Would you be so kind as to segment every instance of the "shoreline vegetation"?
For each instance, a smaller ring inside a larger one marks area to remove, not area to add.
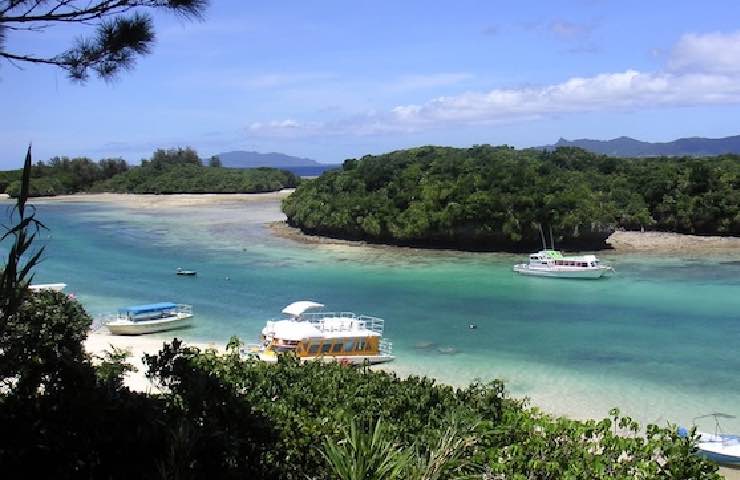
[[[168,194],[164,195],[146,194],[84,193],[34,198],[35,203],[109,203],[123,208],[136,209],[160,209],[216,206],[226,204],[260,202],[280,202],[293,193],[296,189],[284,189],[274,192],[247,194]],[[700,254],[729,252],[740,254],[740,236],[691,235],[671,232],[661,232],[615,231],[605,240],[611,247],[610,252],[617,253],[643,252],[648,253],[669,253],[680,252]],[[359,240],[344,240],[318,235],[306,234],[298,228],[288,225],[286,221],[268,223],[271,233],[281,238],[305,244],[334,245],[373,248],[410,248],[383,244],[377,244]]]
[[[658,253],[688,252],[695,253],[712,253],[731,252],[740,254],[740,237],[720,236],[706,236],[692,235],[668,232],[641,232],[617,231],[607,236],[606,243],[610,248],[605,251],[615,253],[647,252]],[[285,221],[269,223],[269,227],[276,236],[297,242],[307,244],[339,245],[359,247],[400,249],[411,248],[433,251],[449,251],[449,249],[433,248],[409,247],[370,242],[359,240],[346,240],[318,235],[305,234],[300,228],[291,226]]]
[[[223,168],[219,158],[214,156],[206,163],[190,148],[180,149],[156,150],[150,159],[143,159],[140,166],[130,166],[122,159],[103,159],[97,162],[84,158],[55,157],[46,162],[37,162],[31,168],[29,196],[34,197],[63,195],[68,194],[110,192],[120,193],[163,194],[191,193],[196,194],[258,193],[269,192],[296,187],[300,181],[296,175],[286,170],[264,167],[245,169]],[[14,198],[19,194],[21,182],[19,170],[0,172],[0,191]]]
[[[740,236],[740,156],[733,155],[699,158],[619,158],[596,155],[577,148],[559,148],[553,151],[517,150],[507,146],[478,145],[470,148],[426,146],[344,161],[342,170],[326,172],[315,180],[302,183],[282,206],[290,225],[301,229],[304,233],[348,240],[417,247],[432,247],[470,251],[531,251],[553,241],[563,250],[597,250],[608,248],[606,240],[615,231],[657,231],[699,235]]]
[[[146,356],[156,356],[165,345],[171,343],[172,339],[167,337],[127,336],[114,336],[99,330],[94,332],[90,332],[84,342],[85,350],[94,358],[93,363],[99,366],[109,355],[113,351],[125,352],[127,364],[133,367],[122,374],[122,384],[130,390],[147,394],[166,394],[166,390],[146,376],[148,367],[145,361]],[[213,341],[186,341],[184,343],[186,347],[196,348],[202,352],[212,352],[216,355],[221,356],[228,355],[228,350],[221,342]],[[719,466],[719,473],[727,480],[740,480],[740,469]],[[396,371],[391,364],[373,367],[374,371],[387,373],[391,375],[395,374],[402,378],[406,377],[401,372]],[[577,422],[586,422],[589,418],[572,418]],[[545,408],[544,414],[557,416],[557,412],[548,412]],[[465,388],[465,386],[450,385],[454,388]],[[176,338],[181,334],[174,333]]]

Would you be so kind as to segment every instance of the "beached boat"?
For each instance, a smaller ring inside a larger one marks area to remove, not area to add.
[[[50,284],[33,284],[28,286],[29,290],[36,292],[47,290],[55,291],[60,292],[64,290],[68,285],[64,283],[52,283]]]
[[[191,306],[166,302],[154,304],[131,306],[120,309],[114,317],[103,323],[113,335],[139,335],[181,328],[188,326],[193,315]]]
[[[715,433],[698,432],[699,438],[697,444],[698,450],[698,454],[721,465],[736,466],[740,466],[740,435],[735,435],[722,433],[719,421],[720,418],[735,418],[735,416],[721,413],[714,413],[698,417],[694,420],[702,418],[713,417],[715,421]],[[685,427],[680,427],[678,432],[680,436],[688,436],[688,431]]]
[[[350,312],[332,312],[308,311],[322,308],[324,305],[310,301],[299,301],[289,305],[281,311],[289,318],[281,320],[268,321],[261,333],[261,343],[247,348],[246,353],[257,355],[262,361],[275,362],[279,353],[292,352],[302,360],[311,360],[320,359],[350,364],[378,364],[393,361],[391,342],[383,338],[384,320],[380,318],[354,314]]]
[[[592,255],[574,256],[563,256],[561,252],[554,250],[542,250],[538,252],[530,254],[528,263],[524,264],[518,264],[513,267],[514,272],[524,275],[564,278],[591,279],[596,279],[601,278],[613,272],[613,268],[607,265],[602,265],[596,256]]]

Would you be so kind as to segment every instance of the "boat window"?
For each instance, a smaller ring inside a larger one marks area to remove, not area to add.
[[[344,343],[344,351],[346,352],[350,352],[353,350],[353,346],[354,342],[353,340],[349,340]]]
[[[310,354],[317,354],[320,346],[319,344],[311,344],[308,350]]]
[[[356,351],[364,351],[365,349],[365,340],[361,340],[356,343]]]
[[[321,352],[324,353],[328,353],[330,350],[332,345],[331,342],[326,342],[322,345]]]
[[[333,353],[337,353],[342,351],[343,344],[341,343],[336,343],[333,345],[332,352]]]

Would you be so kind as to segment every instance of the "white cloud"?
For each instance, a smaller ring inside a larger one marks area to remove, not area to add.
[[[408,132],[459,125],[513,122],[567,113],[740,103],[740,33],[734,34],[685,35],[678,42],[668,62],[666,71],[644,72],[634,70],[583,77],[572,77],[562,82],[548,85],[511,88],[497,88],[482,92],[471,91],[455,95],[438,97],[419,104],[398,105],[385,112],[375,112],[329,122],[312,123],[258,124],[250,130],[257,135],[291,135],[302,136],[325,135],[370,135],[395,132]]]
[[[700,35],[696,34],[684,34],[673,49],[667,66],[673,71],[700,71],[710,73],[740,73],[740,31],[728,34],[714,33]]]
[[[544,115],[560,113],[615,109],[647,108],[661,106],[673,106],[740,101],[740,84],[733,78],[712,74],[685,74],[643,73],[633,70],[618,73],[601,74],[591,77],[575,77],[558,84],[544,86],[507,89],[495,89],[484,93],[470,92],[455,96],[437,98],[420,105],[405,105],[396,107],[391,111],[398,122],[409,124],[427,124],[457,122],[475,123]]]

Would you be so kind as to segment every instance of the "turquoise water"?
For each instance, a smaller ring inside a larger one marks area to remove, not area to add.
[[[194,304],[198,325],[177,335],[194,340],[225,340],[236,334],[246,341],[254,340],[265,320],[279,316],[281,308],[294,300],[311,299],[325,303],[330,310],[348,310],[386,318],[386,334],[393,342],[397,360],[392,366],[401,374],[427,374],[453,384],[463,384],[475,378],[503,378],[514,395],[531,397],[532,403],[548,411],[577,417],[604,416],[614,405],[643,421],[688,423],[695,416],[715,411],[740,414],[740,257],[685,258],[638,255],[601,255],[617,267],[617,277],[602,281],[569,281],[514,276],[510,267],[519,257],[499,254],[439,252],[386,248],[306,245],[274,237],[264,222],[282,218],[276,202],[135,211],[105,204],[38,204],[40,218],[48,225],[46,258],[38,270],[36,282],[65,282],[94,315],[125,305],[168,300]],[[198,278],[176,277],[174,271],[178,266],[199,271]],[[726,423],[728,430],[740,431],[740,420]]]

